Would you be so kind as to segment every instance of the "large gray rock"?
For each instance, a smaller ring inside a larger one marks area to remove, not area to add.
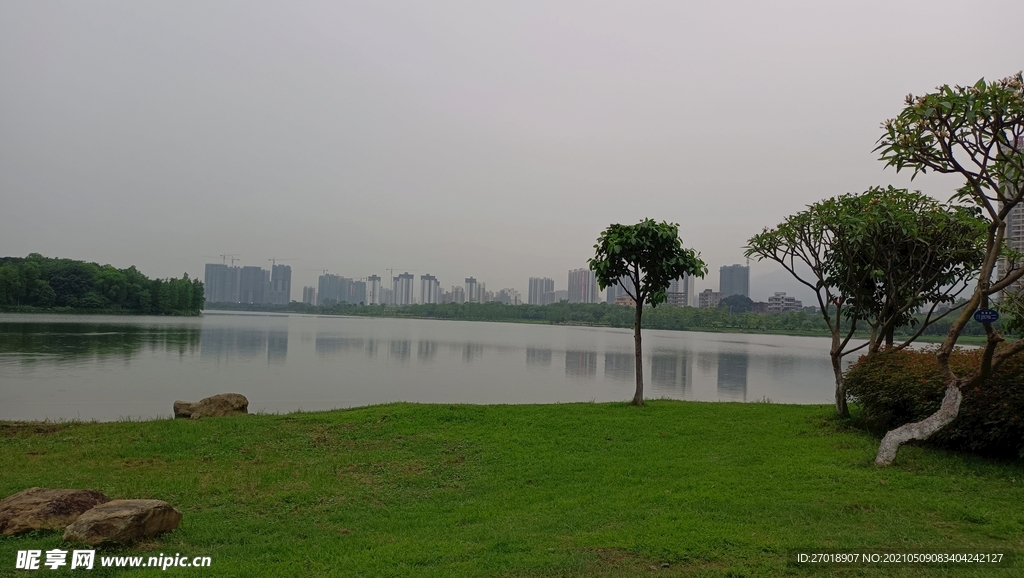
[[[182,514],[165,502],[158,500],[113,500],[97,506],[84,513],[68,526],[63,536],[64,542],[81,542],[96,546],[101,543],[127,544],[140,540],[154,537],[162,533],[174,530],[180,522]]]
[[[72,522],[81,514],[100,504],[111,500],[99,491],[78,489],[54,489],[34,487],[0,500],[0,535],[12,536],[35,530],[60,530]]]
[[[201,417],[211,417],[248,414],[248,401],[245,396],[235,393],[217,394],[203,399],[198,402],[175,401],[173,405],[175,418],[188,418],[197,419]]]

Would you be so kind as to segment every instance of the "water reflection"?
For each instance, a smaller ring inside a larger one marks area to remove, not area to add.
[[[403,339],[399,340],[389,340],[389,357],[396,359],[401,362],[407,362],[411,357],[412,341],[407,339]]]
[[[33,364],[45,358],[68,361],[92,358],[98,359],[113,358],[130,359],[145,350],[175,352],[181,355],[191,355],[200,347],[201,333],[199,326],[125,324],[109,323],[67,323],[11,322],[0,324],[0,363]]]
[[[666,393],[683,394],[689,393],[693,380],[693,365],[686,352],[665,352],[653,354],[651,358],[651,382],[654,390]]]
[[[318,333],[315,342],[315,352],[320,356],[330,356],[338,353],[361,350],[363,346],[363,339],[350,337],[327,333]]]
[[[565,372],[567,376],[577,377],[592,378],[596,376],[598,354],[594,351],[578,351],[571,350],[566,351],[565,366]]]
[[[552,361],[553,351],[550,349],[544,349],[527,347],[526,352],[526,361],[528,365],[543,366],[550,366]]]
[[[719,352],[718,357],[718,394],[721,399],[746,400],[747,392],[747,380],[749,356],[746,352],[737,352],[723,353]]]
[[[417,344],[417,358],[421,361],[428,361],[433,359],[437,353],[438,345],[436,341],[420,340]]]
[[[364,350],[366,357],[370,358],[374,358],[377,354],[379,349],[379,344],[378,340],[374,339],[367,339],[365,345],[365,350]]]
[[[635,358],[634,354],[606,352],[605,355],[605,364],[604,368],[606,377],[621,381],[626,381],[635,380],[635,375],[634,364]]]
[[[285,362],[288,350],[288,334],[287,330],[271,330],[268,335],[267,344],[267,355],[268,363],[273,364],[281,364]]]
[[[468,363],[473,361],[482,357],[484,349],[482,344],[470,342],[465,342],[463,349],[463,361]]]

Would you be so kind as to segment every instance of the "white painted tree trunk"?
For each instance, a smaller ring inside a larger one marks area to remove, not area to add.
[[[918,422],[905,424],[887,433],[882,440],[874,464],[879,467],[888,466],[892,464],[900,447],[909,441],[926,439],[950,423],[957,417],[963,396],[960,388],[961,384],[960,380],[954,380],[948,385],[940,407],[935,413]]]

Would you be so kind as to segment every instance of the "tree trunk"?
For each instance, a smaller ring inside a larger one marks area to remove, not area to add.
[[[849,418],[850,416],[847,402],[846,387],[845,381],[841,366],[842,356],[834,353],[831,356],[832,365],[834,373],[836,386],[835,395],[836,411],[839,418]]]
[[[919,422],[905,424],[887,433],[881,442],[875,461],[876,466],[888,466],[892,464],[900,447],[911,440],[922,440],[926,439],[950,423],[957,417],[962,400],[961,380],[955,378],[948,385],[939,410]]]
[[[643,406],[643,381],[642,362],[641,329],[642,304],[638,302],[636,306],[635,322],[634,327],[635,357],[636,391],[631,405],[638,406]]]

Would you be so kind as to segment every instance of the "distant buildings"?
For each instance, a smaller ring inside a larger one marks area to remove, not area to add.
[[[632,281],[628,276],[624,276],[619,279],[617,283],[611,285],[606,288],[606,303],[611,304],[620,304],[617,300],[621,297],[629,297],[627,290],[628,287],[630,293],[635,293]]]
[[[365,303],[369,305],[379,305],[384,303],[382,292],[381,277],[377,275],[370,275],[366,281],[366,299]]]
[[[691,306],[695,297],[694,292],[695,281],[693,276],[688,274],[673,280],[667,290],[667,305],[684,307]]]
[[[706,289],[698,295],[698,307],[702,309],[717,308],[723,298],[723,294],[720,292],[715,292],[710,289]]]
[[[749,298],[750,289],[749,280],[749,266],[736,265],[722,266],[720,269],[720,292],[725,298],[734,295],[741,295]]]
[[[528,304],[533,305],[544,305],[543,300],[544,293],[554,292],[554,280],[550,278],[541,278],[529,277],[528,296]]]
[[[267,297],[267,302],[273,304],[281,304],[286,305],[290,303],[291,287],[291,267],[287,265],[280,265],[274,264],[271,270],[270,285]]]
[[[451,297],[451,303],[462,304],[466,302],[466,293],[464,288],[460,286],[452,286]]]
[[[291,267],[286,265],[274,265],[272,272],[256,266],[235,267],[224,264],[205,264],[204,284],[205,294],[207,302],[266,304],[286,304],[290,302],[291,277]]]
[[[408,306],[414,304],[414,276],[407,271],[393,278],[393,294],[394,304],[398,306]]]
[[[785,292],[775,292],[774,295],[769,297],[767,303],[766,312],[771,313],[798,312],[803,309],[802,302],[793,297],[787,296]]]
[[[316,305],[316,288],[309,286],[304,286],[303,291],[302,302],[306,304],[312,305]]]
[[[568,274],[568,301],[571,303],[596,303],[597,299],[598,289],[595,272],[588,269],[580,269],[570,270]]]
[[[440,302],[440,286],[438,280],[430,274],[420,275],[420,304],[435,304]]]
[[[465,302],[476,303],[481,303],[481,289],[475,278],[471,277],[469,278],[465,278],[464,282],[465,292]]]
[[[205,264],[204,286],[205,298],[208,303],[239,303],[239,286],[240,268],[223,264]]]
[[[495,296],[495,300],[508,305],[520,305],[522,304],[519,292],[514,289],[508,288],[499,291]]]

